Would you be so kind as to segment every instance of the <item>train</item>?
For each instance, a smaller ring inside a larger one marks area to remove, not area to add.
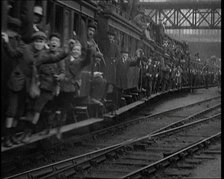
[[[193,61],[189,53],[189,48],[185,41],[183,42],[173,39],[166,34],[164,37],[166,40],[171,42],[179,48],[186,55],[183,57],[173,57],[176,55],[170,53],[164,48],[163,44],[156,43],[155,40],[148,39],[141,28],[127,18],[127,14],[109,1],[101,1],[104,3],[103,8],[99,8],[98,2],[91,0],[39,0],[33,0],[33,3],[30,8],[32,10],[34,5],[39,5],[43,7],[44,11],[44,15],[42,23],[43,27],[50,27],[50,32],[59,32],[62,36],[62,43],[64,44],[76,34],[80,41],[86,41],[87,37],[87,27],[93,21],[97,23],[97,31],[95,39],[99,47],[105,56],[106,54],[108,41],[107,32],[112,29],[116,34],[116,41],[120,51],[124,46],[130,52],[130,56],[133,57],[137,49],[139,48],[143,49],[146,57],[150,57],[153,54],[158,57],[160,56],[164,58],[166,63],[172,62],[174,58],[177,59],[175,63],[181,65],[188,78],[190,78],[191,68],[202,69],[205,64]],[[138,89],[141,72],[140,67],[130,67],[127,75],[128,77],[128,84],[127,89]],[[14,17],[20,17],[21,10],[24,0],[19,0],[13,1],[13,5],[16,10],[12,11],[10,15]],[[7,30],[7,21],[6,2],[2,0],[2,30]],[[216,71],[215,67],[210,66],[210,71]],[[190,85],[188,79],[186,85]],[[153,32],[156,36],[158,31]],[[156,27],[156,23],[152,22]]]

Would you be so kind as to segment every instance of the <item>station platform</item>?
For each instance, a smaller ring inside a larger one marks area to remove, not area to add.
[[[121,118],[126,115],[135,110],[144,106],[153,101],[160,99],[166,95],[174,94],[177,92],[187,92],[191,89],[188,87],[184,87],[181,89],[174,89],[167,91],[154,94],[147,98],[146,97],[118,109],[112,112],[111,112],[104,114],[102,118],[91,118],[73,123],[71,124],[65,125],[61,127],[62,140],[62,142],[64,137],[68,138],[66,137],[73,135],[81,135],[86,134],[93,131],[97,129],[102,129],[102,127],[109,126],[114,123],[117,119]],[[17,149],[26,147],[27,145],[31,145],[50,138],[55,137],[56,139],[57,129],[53,127],[47,135],[40,135],[41,132],[33,134],[28,144],[23,143],[16,145],[11,146],[13,147],[6,148],[2,146],[1,147],[1,152],[3,153],[8,151],[12,151]]]

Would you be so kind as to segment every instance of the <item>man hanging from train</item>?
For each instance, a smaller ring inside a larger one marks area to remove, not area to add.
[[[121,58],[119,58],[117,65],[117,77],[116,84],[117,82],[117,87],[123,91],[124,94],[127,89],[128,89],[128,78],[127,74],[129,67],[134,66],[139,66],[141,61],[145,60],[144,56],[143,55],[142,49],[137,49],[136,52],[136,56],[135,60],[131,60],[129,56],[129,51],[124,47],[121,52]]]
[[[48,102],[53,100],[54,96],[58,96],[60,92],[60,84],[63,79],[64,79],[65,73],[64,61],[59,61],[61,62],[50,64],[41,64],[38,70],[40,83],[40,91],[41,89],[40,96],[35,100],[34,107],[34,123],[37,123],[40,117],[40,115],[44,108]],[[59,49],[61,48],[61,35],[57,33],[52,33],[49,38],[50,42],[50,46],[49,53],[55,55],[59,53]],[[45,132],[49,132],[49,123],[48,119],[45,118],[43,122],[46,125],[43,127],[47,127],[47,131]],[[51,109],[47,109],[50,110],[45,114],[49,114],[49,119],[52,114],[53,116],[52,111],[53,113],[55,112]],[[56,122],[60,122],[58,121],[53,121]]]
[[[120,54],[118,46],[115,39],[115,31],[112,29],[110,29],[107,33],[108,40],[106,44],[104,44],[104,48],[102,48],[103,53],[104,51],[105,61],[106,65],[104,71],[104,76],[107,81],[107,99],[112,100],[112,103],[116,105],[117,107],[117,101],[118,95],[117,93],[118,91],[116,87],[116,68],[117,62],[120,56]]]
[[[50,34],[48,34],[50,31],[50,27],[49,23],[44,29],[43,22],[42,23],[44,15],[43,10],[43,9],[44,8],[39,5],[35,5],[35,1],[33,0],[23,0],[21,3],[21,18],[20,16],[22,23],[21,34],[22,38],[25,43],[31,43],[32,41],[32,36],[34,32],[43,31],[45,32],[47,36]],[[50,47],[46,44],[45,43],[45,48],[49,48]]]
[[[94,37],[96,33],[97,26],[96,22],[91,22],[88,25],[87,36],[87,40],[88,41],[84,42],[84,49],[88,49],[86,48],[92,49],[93,55],[93,59],[89,65],[85,67],[82,74],[82,87],[81,91],[85,91],[84,93],[87,95],[88,103],[90,103],[98,105],[103,108],[103,103],[100,101],[105,97],[106,93],[106,81],[103,77],[103,72],[105,68],[106,63],[105,62],[104,57],[94,39]],[[85,79],[83,79],[84,76]]]
[[[6,112],[6,136],[4,139],[4,146],[9,147],[14,144],[18,144],[19,142],[14,136],[16,128],[18,122],[17,120],[23,115],[24,109],[24,89],[23,85],[24,75],[20,73],[20,70],[15,68],[20,60],[20,56],[23,52],[24,45],[19,34],[19,30],[21,25],[21,21],[19,19],[8,16],[8,29],[6,32],[2,32],[3,45],[2,48],[5,55],[2,60],[2,64],[4,68],[3,71],[3,77],[4,77],[2,81],[6,91],[5,96],[2,97],[8,96],[7,104],[8,108]],[[17,54],[10,52],[7,47],[7,43],[11,48],[17,49]],[[7,100],[2,100],[5,102]]]
[[[39,86],[39,82],[37,69],[37,65],[39,65],[44,62],[47,61],[52,60],[50,61],[56,62],[61,60],[67,56],[67,52],[63,51],[65,50],[60,51],[60,53],[56,54],[51,54],[49,53],[44,49],[46,40],[47,38],[45,33],[40,31],[39,31],[35,33],[34,33],[32,37],[33,43],[30,44],[25,46],[22,51],[17,49],[12,48],[10,44],[6,41],[6,49],[12,56],[17,58],[20,59],[15,67],[15,68],[12,73],[13,81],[12,85],[17,85],[13,87],[15,88],[19,88],[20,90],[24,88],[26,91],[26,98],[28,102],[26,110],[26,119],[28,123],[27,124],[28,129],[25,135],[25,140],[29,135],[31,130],[35,128],[36,124],[37,121],[33,118],[33,105],[32,105],[35,99],[40,95]],[[23,102],[25,101],[24,99]]]

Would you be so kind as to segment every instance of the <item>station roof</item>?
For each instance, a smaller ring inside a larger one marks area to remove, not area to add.
[[[217,8],[221,8],[221,0],[139,0],[139,5],[144,5],[142,6],[152,9],[154,8],[159,9],[157,8],[163,9],[176,7],[183,8],[196,8],[197,6],[201,8],[213,8],[211,7]]]

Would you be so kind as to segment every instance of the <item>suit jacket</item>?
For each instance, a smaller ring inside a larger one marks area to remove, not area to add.
[[[27,45],[21,44],[18,48],[14,48],[9,44],[5,44],[6,49],[12,58],[17,59],[18,59],[18,62],[16,66],[12,72],[10,77],[13,85],[12,90],[14,90],[18,91],[22,85],[26,82],[26,86],[27,90],[29,88],[31,79],[33,75],[33,67],[38,68],[42,63],[51,61],[50,62],[54,63],[59,61],[67,55],[64,52],[56,54],[50,54],[48,50],[36,51],[31,43]]]
[[[88,51],[87,54],[84,59],[82,58],[77,59],[73,61],[71,61],[72,56],[68,56],[64,59],[65,65],[65,78],[61,83],[61,90],[65,92],[76,92],[80,87],[80,73],[84,67],[88,65],[90,63],[91,59],[90,55],[90,51]]]
[[[53,92],[54,90],[55,92],[56,86],[57,86],[59,82],[58,83],[54,77],[54,75],[61,75],[65,73],[65,67],[64,60],[61,61],[56,63],[50,64],[43,64],[40,66],[38,72],[39,70],[40,87],[42,89],[48,90]],[[52,52],[50,51],[49,53],[57,54],[59,52]]]
[[[137,59],[133,61],[132,61],[129,59],[124,62],[123,63],[122,59],[119,59],[117,63],[117,78],[116,83],[118,88],[125,89],[127,89],[128,85],[127,81],[128,83],[127,73],[130,66],[135,66],[139,65],[140,61],[141,58],[139,58]]]
[[[116,67],[118,60],[120,56],[119,52],[118,47],[115,43],[110,43],[109,48],[107,52],[106,54],[105,52],[105,58],[106,66],[104,72],[104,76],[107,81],[108,82],[114,84],[116,84]]]

